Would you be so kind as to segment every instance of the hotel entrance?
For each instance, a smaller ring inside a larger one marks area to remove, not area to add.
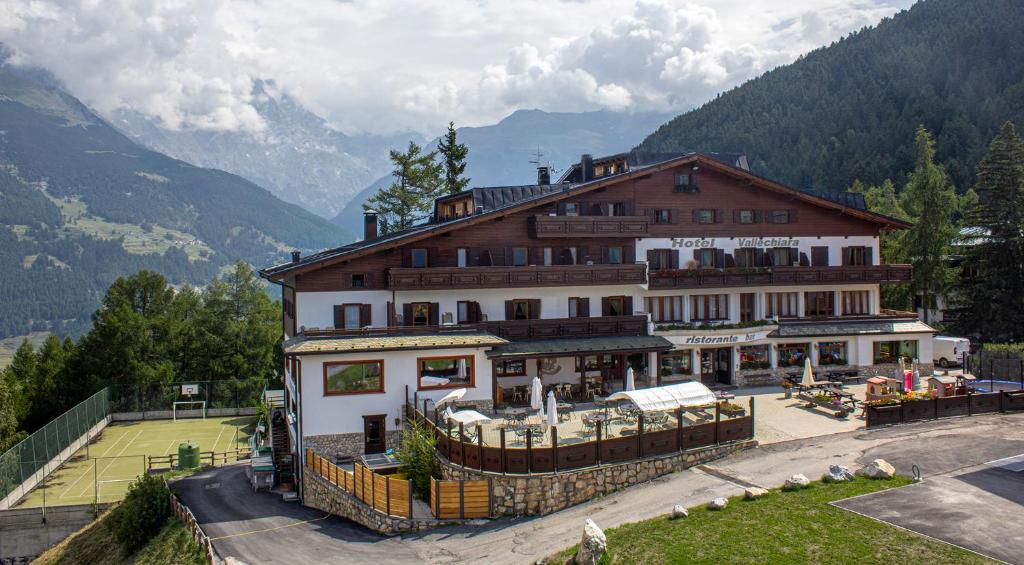
[[[732,360],[733,356],[731,347],[723,348],[706,348],[701,350],[701,382],[707,386],[727,384],[731,384],[732,380]]]

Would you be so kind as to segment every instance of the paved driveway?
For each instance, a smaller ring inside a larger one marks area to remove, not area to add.
[[[605,528],[666,514],[676,502],[692,507],[715,497],[740,494],[743,483],[774,487],[796,472],[819,478],[833,462],[854,467],[879,457],[892,461],[900,473],[910,474],[912,464],[920,466],[927,483],[946,474],[961,474],[985,462],[1024,453],[1024,413],[941,420],[873,430],[863,430],[777,443],[731,456],[710,465],[680,472],[547,516],[528,519],[505,518],[480,527],[447,528],[392,539],[378,536],[336,517],[314,521],[323,514],[281,501],[272,494],[251,494],[240,468],[222,469],[180,481],[174,487],[208,530],[222,555],[232,555],[251,563],[315,562],[320,563],[454,563],[529,564],[578,541],[584,519],[589,516]],[[1024,508],[1017,502],[1000,507],[1005,524],[1024,524]],[[279,528],[267,532],[244,534],[265,528]]]

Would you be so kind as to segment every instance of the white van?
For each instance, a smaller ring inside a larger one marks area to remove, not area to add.
[[[934,363],[939,366],[944,368],[961,365],[964,360],[964,355],[970,351],[970,341],[966,338],[942,336],[937,335],[933,337],[933,351]]]

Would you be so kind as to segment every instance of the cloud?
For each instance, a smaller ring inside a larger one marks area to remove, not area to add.
[[[104,114],[126,107],[147,114],[167,127],[260,132],[265,124],[254,108],[253,80],[268,79],[342,130],[384,133],[407,129],[433,134],[451,119],[464,126],[491,123],[518,108],[539,108],[552,111],[613,110],[681,110],[710,99],[716,94],[910,4],[905,0],[763,0],[754,11],[745,0],[700,0],[691,4],[661,0],[520,1],[480,0],[352,0],[303,0],[300,10],[292,3],[245,0],[0,0],[0,41],[12,47],[14,63],[44,66],[66,83],[71,91]]]

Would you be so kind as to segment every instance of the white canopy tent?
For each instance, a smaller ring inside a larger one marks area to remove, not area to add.
[[[492,419],[475,410],[461,410],[450,414],[449,419],[455,423],[461,423],[468,426],[473,424],[491,421]]]
[[[433,404],[438,407],[442,406],[445,404],[450,402],[454,402],[462,398],[467,392],[467,388],[459,388],[449,392],[442,397]]]
[[[715,394],[703,384],[695,381],[691,381],[665,386],[637,390],[617,392],[608,397],[606,401],[629,400],[639,409],[644,412],[671,410],[681,407],[710,405],[716,402]]]

